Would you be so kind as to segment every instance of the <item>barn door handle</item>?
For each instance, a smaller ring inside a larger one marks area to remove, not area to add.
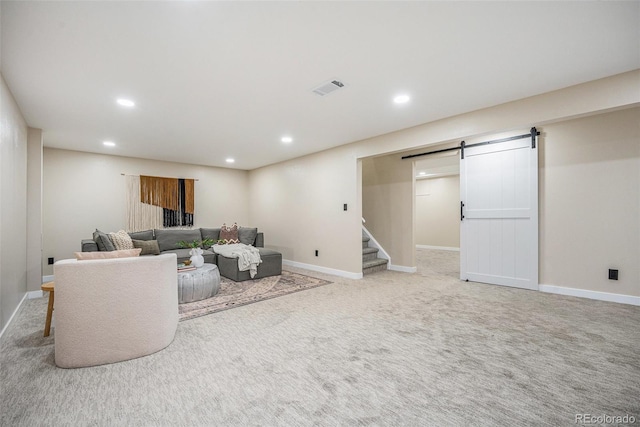
[[[460,220],[463,221],[464,217],[463,211],[463,207],[465,206],[463,202],[461,200],[460,205]]]

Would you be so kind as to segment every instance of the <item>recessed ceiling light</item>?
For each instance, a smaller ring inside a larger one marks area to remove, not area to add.
[[[228,163],[233,163],[236,161],[232,158],[227,158],[226,161]]]
[[[407,103],[410,99],[411,98],[407,95],[398,95],[393,99],[394,103],[399,104]]]
[[[422,171],[423,172],[419,172],[420,177],[421,176],[425,176],[426,174],[426,172]]]
[[[114,147],[116,144],[114,142],[110,141],[105,141],[104,140],[103,145],[109,147]]]
[[[127,107],[134,107],[135,105],[135,103],[131,100],[122,98],[118,98],[120,99],[117,99],[117,103],[122,106]]]
[[[285,136],[281,138],[281,141],[284,143],[291,143],[293,140],[293,138],[289,136]]]

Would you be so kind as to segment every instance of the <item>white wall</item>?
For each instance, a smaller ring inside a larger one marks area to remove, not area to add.
[[[4,328],[25,295],[27,290],[26,270],[27,226],[27,141],[28,129],[24,119],[3,77],[0,74],[0,331]]]
[[[47,258],[63,259],[73,257],[73,252],[80,250],[81,239],[91,239],[93,231],[97,228],[105,232],[117,231],[126,228],[126,208],[125,177],[120,174],[147,175],[199,179],[195,184],[195,204],[194,227],[219,227],[224,223],[231,224],[236,221],[239,225],[249,226],[248,215],[248,172],[236,170],[88,153],[49,148],[45,148],[43,167],[43,274],[52,275],[52,266],[47,265]]]
[[[28,128],[27,153],[27,202],[28,206],[27,219],[27,288],[29,291],[38,290],[42,282],[42,185],[43,145],[42,132],[40,129]]]
[[[460,179],[458,174],[449,176],[416,180],[415,218],[415,242],[417,246],[433,246],[445,248],[459,248],[460,240]]]
[[[258,169],[250,172],[249,199],[250,220],[265,232],[265,246],[282,252],[283,259],[351,273],[362,272],[352,266],[362,262],[360,229],[362,216],[359,199],[357,158],[346,147],[327,151],[281,163],[277,166]],[[345,203],[349,206],[347,211],[342,210]],[[315,250],[319,250],[319,256],[315,257]]]
[[[640,296],[640,107],[544,126],[540,141],[540,280],[541,284],[636,296]],[[619,281],[608,280],[608,268],[619,269]]]

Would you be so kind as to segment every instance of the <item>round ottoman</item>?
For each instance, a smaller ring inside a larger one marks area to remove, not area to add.
[[[220,285],[220,274],[217,266],[213,264],[205,264],[201,267],[193,270],[182,272],[178,272],[178,295],[179,303],[187,303],[201,300],[212,297],[219,291]]]

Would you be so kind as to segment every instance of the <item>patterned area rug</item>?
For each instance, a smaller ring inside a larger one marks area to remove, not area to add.
[[[232,308],[249,304],[332,283],[333,282],[283,270],[281,275],[240,282],[235,282],[222,276],[220,290],[214,297],[190,303],[179,304],[179,321],[190,319]]]

